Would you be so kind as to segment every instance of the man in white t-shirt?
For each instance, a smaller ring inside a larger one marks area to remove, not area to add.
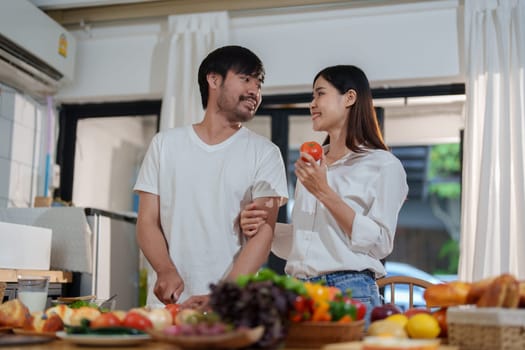
[[[157,134],[151,142],[134,188],[140,197],[137,225],[137,239],[141,249],[156,274],[156,281],[148,290],[148,305],[180,302],[185,306],[197,307],[207,304],[210,283],[215,283],[222,279],[234,280],[239,274],[255,273],[268,258],[279,206],[287,201],[287,188],[284,164],[278,147],[269,140],[250,131],[241,124],[252,119],[261,101],[261,88],[264,78],[264,68],[259,58],[248,49],[237,46],[226,46],[213,51],[204,59],[199,69],[198,78],[205,115],[202,122],[189,126],[167,130]],[[267,225],[253,237],[243,236],[238,226],[238,216],[242,207],[254,200],[258,207],[267,211]]]

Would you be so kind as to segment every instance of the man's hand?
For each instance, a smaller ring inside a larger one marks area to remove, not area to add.
[[[210,299],[209,295],[195,295],[186,300],[185,302],[181,304],[181,308],[184,309],[186,308],[198,310],[205,311],[209,309],[209,299]]]
[[[154,287],[154,293],[159,300],[165,304],[176,303],[182,293],[184,289],[184,282],[180,276],[176,268],[175,267],[161,271],[157,271],[157,280]]]
[[[261,226],[266,223],[266,221],[268,214],[266,210],[258,210],[255,203],[253,202],[244,207],[240,215],[240,226],[242,231],[246,236],[251,237],[255,235],[258,231]]]

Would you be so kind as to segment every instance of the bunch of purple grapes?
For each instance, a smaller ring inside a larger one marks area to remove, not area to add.
[[[279,346],[286,336],[288,327],[288,317],[289,313],[293,308],[293,303],[298,294],[280,287],[269,280],[265,281],[253,281],[242,287],[235,283],[231,282],[223,282],[211,285],[210,305],[214,312],[218,314],[224,322],[232,323],[236,327],[245,327],[252,328],[261,325],[266,328],[262,337],[255,345],[256,347],[270,349]]]

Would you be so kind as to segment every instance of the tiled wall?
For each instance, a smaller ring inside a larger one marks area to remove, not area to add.
[[[43,184],[44,164],[42,160],[45,152],[42,148],[42,137],[44,109],[39,103],[24,95],[19,94],[15,90],[0,84],[0,207],[29,207],[33,205],[34,196],[40,195],[37,188],[42,188]]]

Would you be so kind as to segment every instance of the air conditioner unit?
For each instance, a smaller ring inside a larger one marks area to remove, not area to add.
[[[0,5],[0,82],[35,97],[41,97],[55,94],[62,85],[73,80],[76,45],[75,39],[71,34],[34,5],[26,0],[1,0]]]

